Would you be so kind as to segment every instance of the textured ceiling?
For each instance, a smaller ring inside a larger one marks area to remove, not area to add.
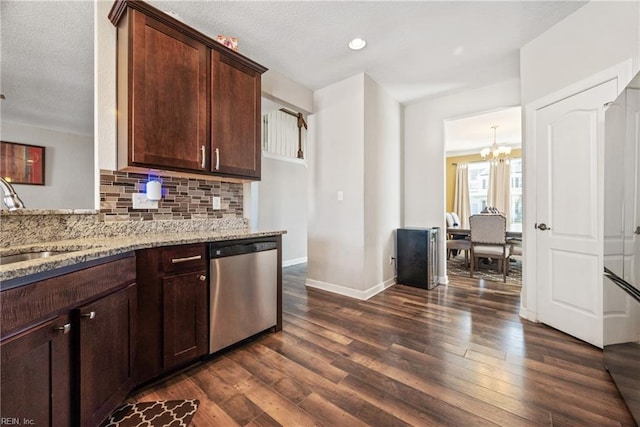
[[[7,98],[1,102],[2,120],[85,135],[93,135],[93,112],[94,8],[92,2],[22,1],[0,0],[1,37],[0,58],[0,91]]]
[[[163,10],[175,13],[183,20],[206,34],[214,35],[221,34],[238,37],[240,52],[314,90],[321,88],[364,71],[382,85],[399,101],[407,102],[472,85],[477,86],[519,76],[519,48],[580,7],[584,3],[567,1],[545,2],[435,1],[390,1],[368,2],[343,1],[251,2],[223,2],[161,1],[151,0],[150,3]],[[349,50],[346,43],[355,37],[365,38],[368,43],[364,50],[355,52]]]
[[[220,34],[238,37],[240,52],[262,64],[314,90],[364,71],[403,103],[519,77],[519,48],[584,4],[571,1],[470,1],[412,1],[408,2],[392,1],[356,2],[352,1],[307,1],[285,2],[261,1],[159,1],[151,0],[151,4],[174,15],[209,36]],[[8,99],[1,104],[4,117],[8,120],[91,134],[93,123],[93,3],[87,2],[6,1],[0,2],[2,46],[2,80],[0,89]],[[358,52],[351,52],[346,45],[354,37],[364,37],[368,42],[367,48]]]

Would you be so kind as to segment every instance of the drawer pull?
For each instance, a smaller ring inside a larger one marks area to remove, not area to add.
[[[199,260],[202,259],[202,255],[197,255],[195,256],[188,257],[182,258],[176,258],[172,259],[172,263],[175,264],[186,262]]]
[[[207,277],[204,275],[199,275],[199,277],[198,277],[200,281],[204,281],[202,282],[206,281]]]
[[[80,314],[82,318],[86,318],[90,320],[95,318],[96,314],[96,312],[94,311],[90,311],[92,312]]]
[[[60,327],[58,327],[55,329],[65,335],[69,333],[71,329],[71,323],[68,323]]]

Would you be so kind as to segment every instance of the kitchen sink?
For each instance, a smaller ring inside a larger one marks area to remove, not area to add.
[[[28,252],[10,255],[0,256],[0,265],[4,265],[19,262],[43,258],[66,253],[75,252],[73,251],[39,251],[37,252]]]

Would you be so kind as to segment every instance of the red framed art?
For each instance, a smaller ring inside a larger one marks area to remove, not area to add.
[[[44,167],[45,163],[45,147],[11,142],[0,141],[0,175],[10,183],[15,184],[45,185],[45,171]]]

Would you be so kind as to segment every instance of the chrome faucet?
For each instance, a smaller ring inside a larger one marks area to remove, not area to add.
[[[9,182],[4,179],[5,178],[0,177],[0,188],[3,193],[3,201],[9,211],[12,211],[25,208],[24,204],[17,194],[15,190]]]

